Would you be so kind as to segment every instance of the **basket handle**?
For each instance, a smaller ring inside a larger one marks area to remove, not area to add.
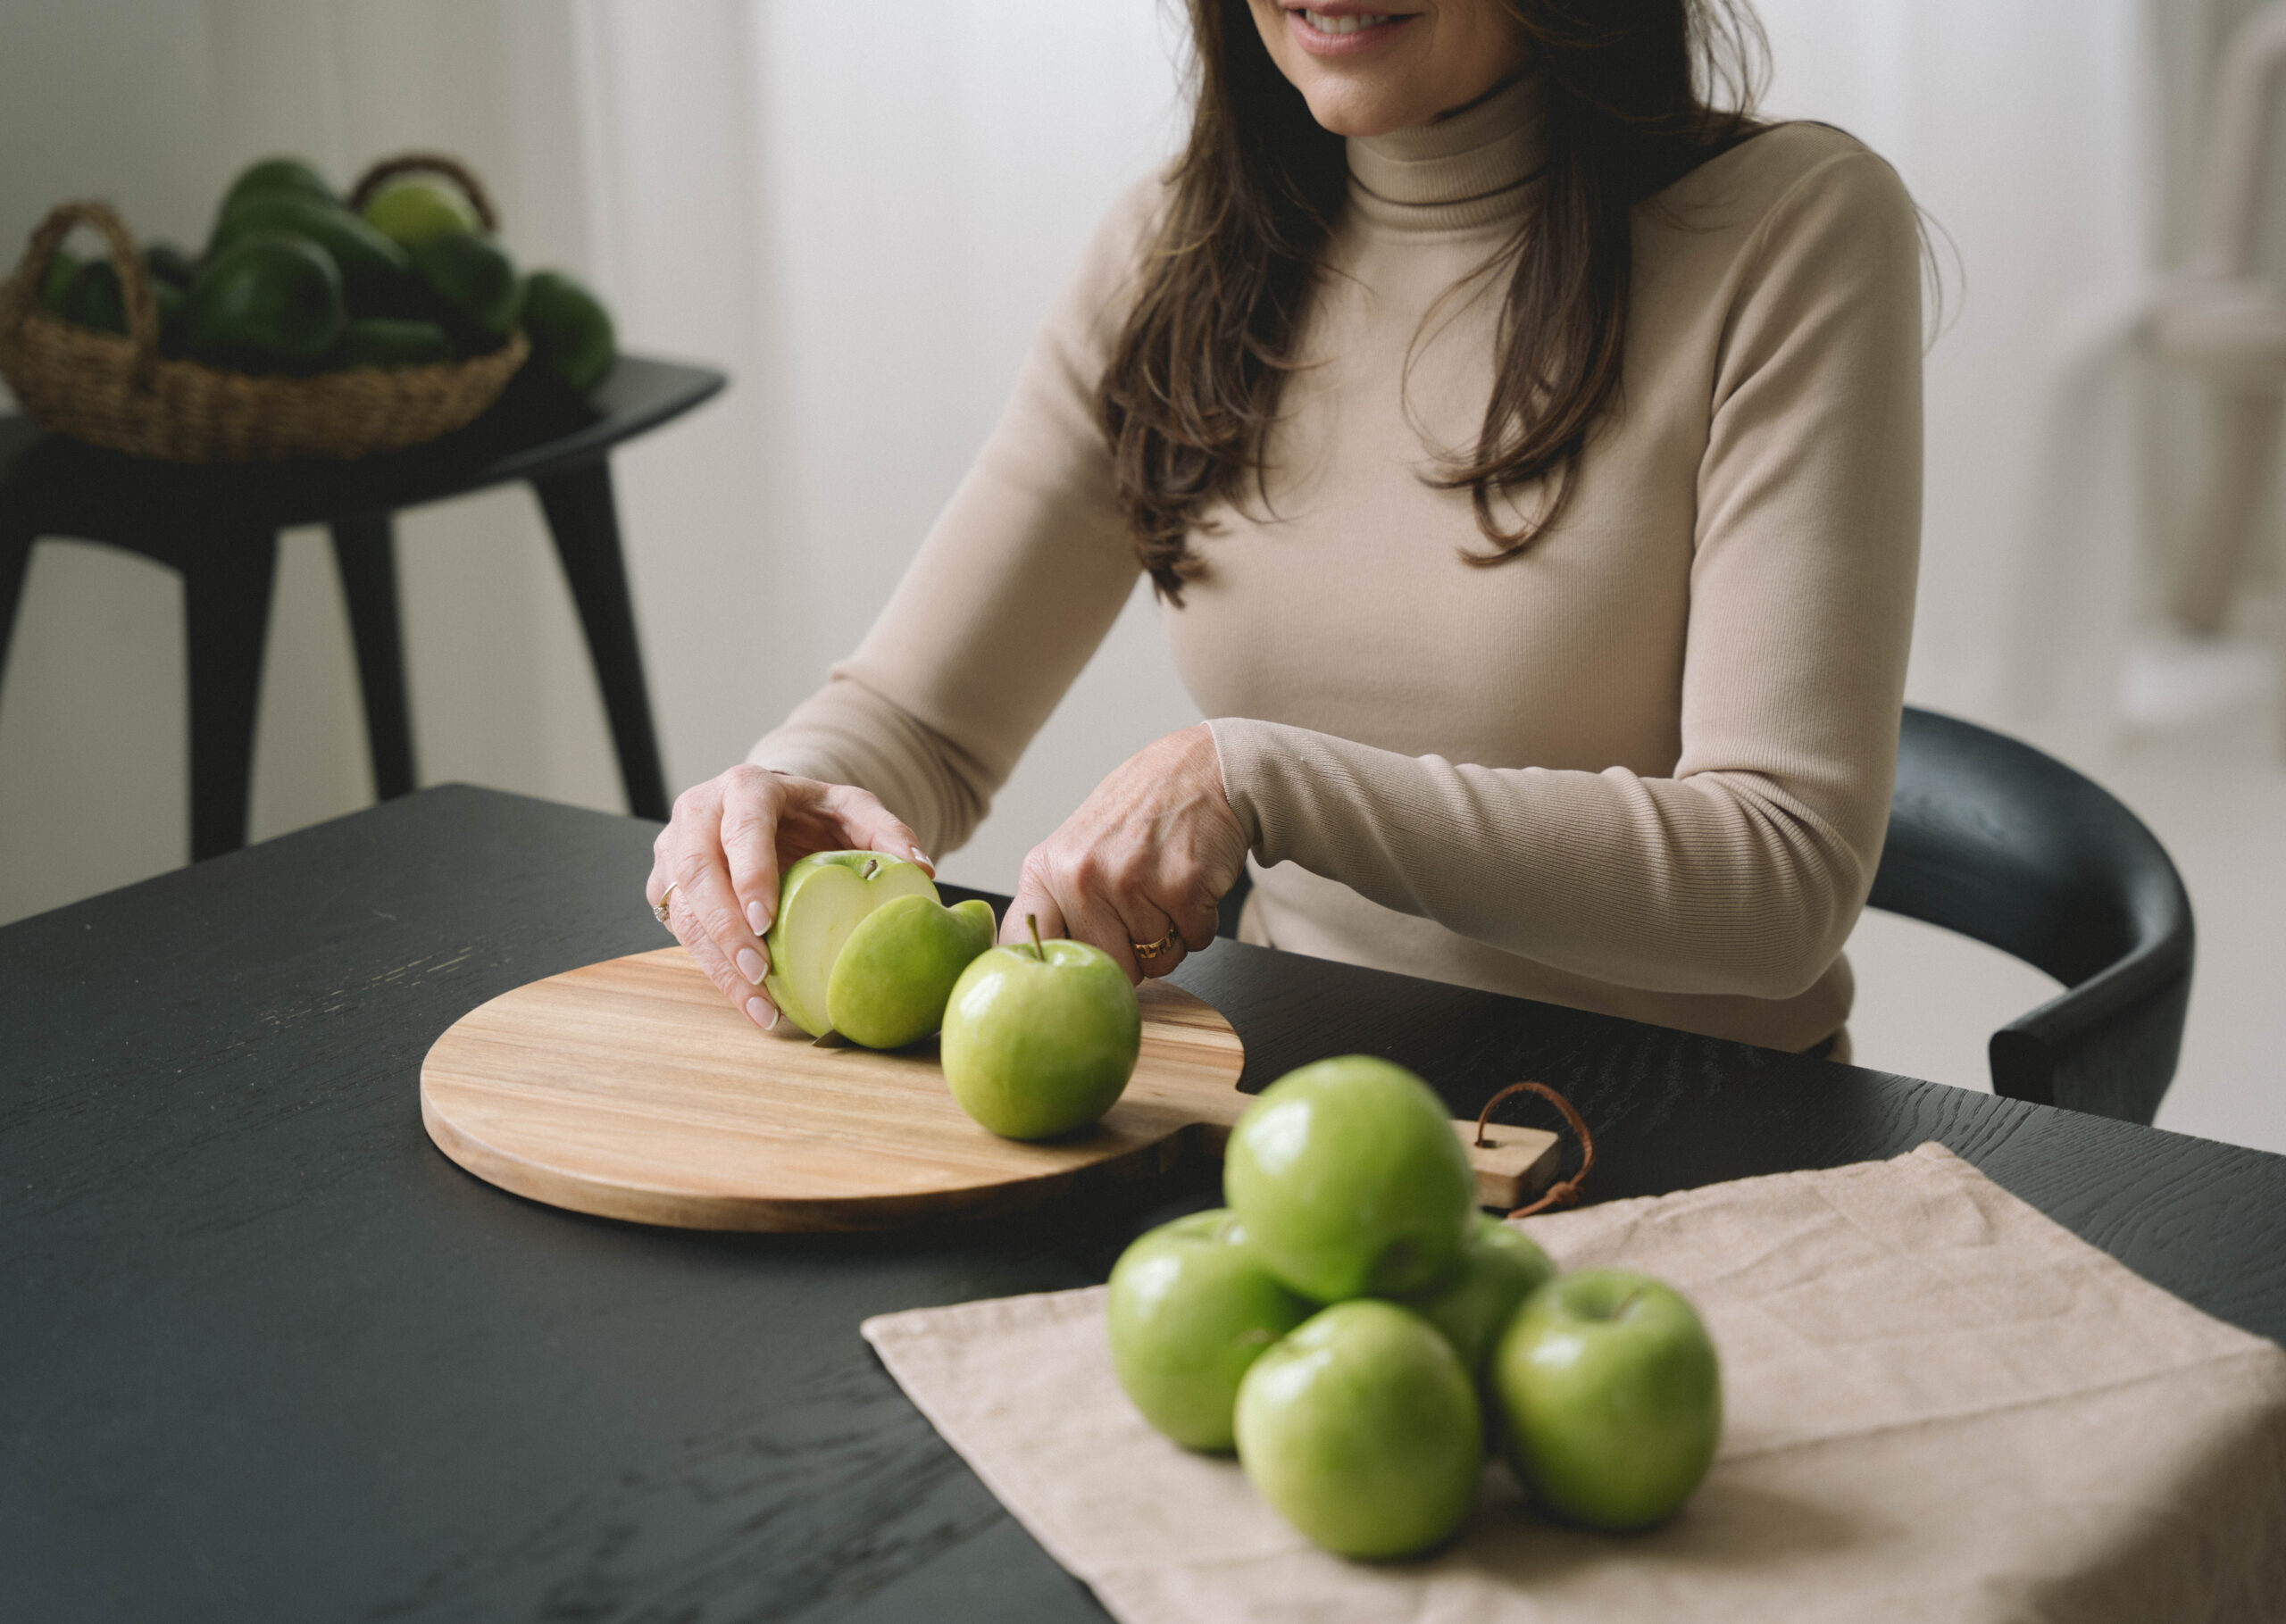
[[[367,169],[350,191],[346,202],[351,212],[361,212],[367,202],[389,180],[402,174],[424,172],[442,175],[454,182],[467,197],[488,233],[498,230],[498,220],[489,196],[481,180],[463,162],[446,154],[413,151],[377,161]]]
[[[17,274],[22,288],[15,317],[19,326],[38,305],[39,290],[55,254],[74,228],[87,224],[104,238],[120,279],[129,338],[136,350],[132,379],[136,387],[146,387],[158,358],[159,321],[146,266],[124,221],[110,204],[97,200],[71,200],[54,205],[31,235]]]

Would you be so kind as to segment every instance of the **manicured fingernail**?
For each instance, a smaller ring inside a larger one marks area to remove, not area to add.
[[[762,984],[765,977],[767,966],[761,954],[751,948],[741,948],[735,956],[740,972],[750,984],[757,986]]]
[[[746,918],[755,934],[758,937],[766,933],[771,919],[759,901],[747,904],[746,909]]]
[[[933,860],[917,847],[908,847],[912,859],[918,864],[927,869],[933,874],[935,868]]]
[[[773,1029],[779,1020],[779,1012],[766,1000],[759,996],[749,998],[745,1006],[745,1012],[756,1025],[765,1031]]]

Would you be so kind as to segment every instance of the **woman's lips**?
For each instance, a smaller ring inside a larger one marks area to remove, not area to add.
[[[1287,12],[1292,36],[1306,52],[1317,56],[1348,56],[1378,50],[1391,43],[1418,19],[1418,14],[1367,12],[1353,5],[1324,9],[1289,8]]]

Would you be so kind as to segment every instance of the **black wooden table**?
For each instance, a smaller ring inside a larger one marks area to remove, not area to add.
[[[377,796],[384,800],[410,792],[417,781],[405,674],[394,542],[396,512],[510,482],[530,482],[538,499],[586,635],[632,812],[663,820],[669,810],[626,574],[608,460],[612,448],[677,418],[720,392],[727,380],[712,369],[626,355],[587,396],[572,396],[528,367],[488,411],[463,429],[405,451],[354,460],[185,466],[127,456],[44,433],[25,417],[0,417],[0,669],[3,672],[30,549],[41,537],[75,537],[114,545],[175,569],[183,578],[190,743],[190,845],[194,861],[235,850],[245,843],[256,707],[280,529],[310,523],[330,526],[355,649]]]
[[[1208,1198],[1210,1174],[993,1227],[875,1238],[717,1236],[649,1229],[561,1212],[496,1192],[433,1150],[418,1120],[417,1068],[433,1037],[472,1005],[534,978],[664,942],[641,900],[651,826],[489,792],[435,789],[0,930],[0,1620],[1073,1620],[1101,1616],[907,1404],[857,1336],[867,1314],[1097,1281],[1137,1228]],[[1598,1130],[1598,1199],[1898,1153],[1933,1137],[2135,1270],[2216,1315],[2272,1337],[2286,1337],[2286,1158],[1969,1092],[1221,942],[1177,977],[1229,1016],[1248,1046],[1248,1088],[1321,1054],[1370,1048],[1422,1070],[1464,1112],[1520,1074],[1566,1088]]]

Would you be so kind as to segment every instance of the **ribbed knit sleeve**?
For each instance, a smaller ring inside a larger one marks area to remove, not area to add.
[[[1113,495],[1109,454],[1093,418],[1095,395],[1122,321],[1162,186],[1155,178],[1130,189],[1105,219],[1036,338],[1003,417],[857,652],[748,754],[751,762],[870,789],[914,829],[932,855],[955,850],[969,837],[1026,746],[1115,620],[1140,570]]]
[[[1799,995],[1831,966],[1865,903],[1886,829],[1917,565],[1921,471],[1919,242],[1915,208],[1890,168],[1853,144],[1809,168],[1769,209],[1734,270],[1699,473],[1681,699],[1681,752],[1672,776],[1479,766],[1373,748],[1322,731],[1242,718],[1213,722],[1228,795],[1264,865],[1291,862],[1381,904],[1563,971],[1627,987],[1780,999]]]

